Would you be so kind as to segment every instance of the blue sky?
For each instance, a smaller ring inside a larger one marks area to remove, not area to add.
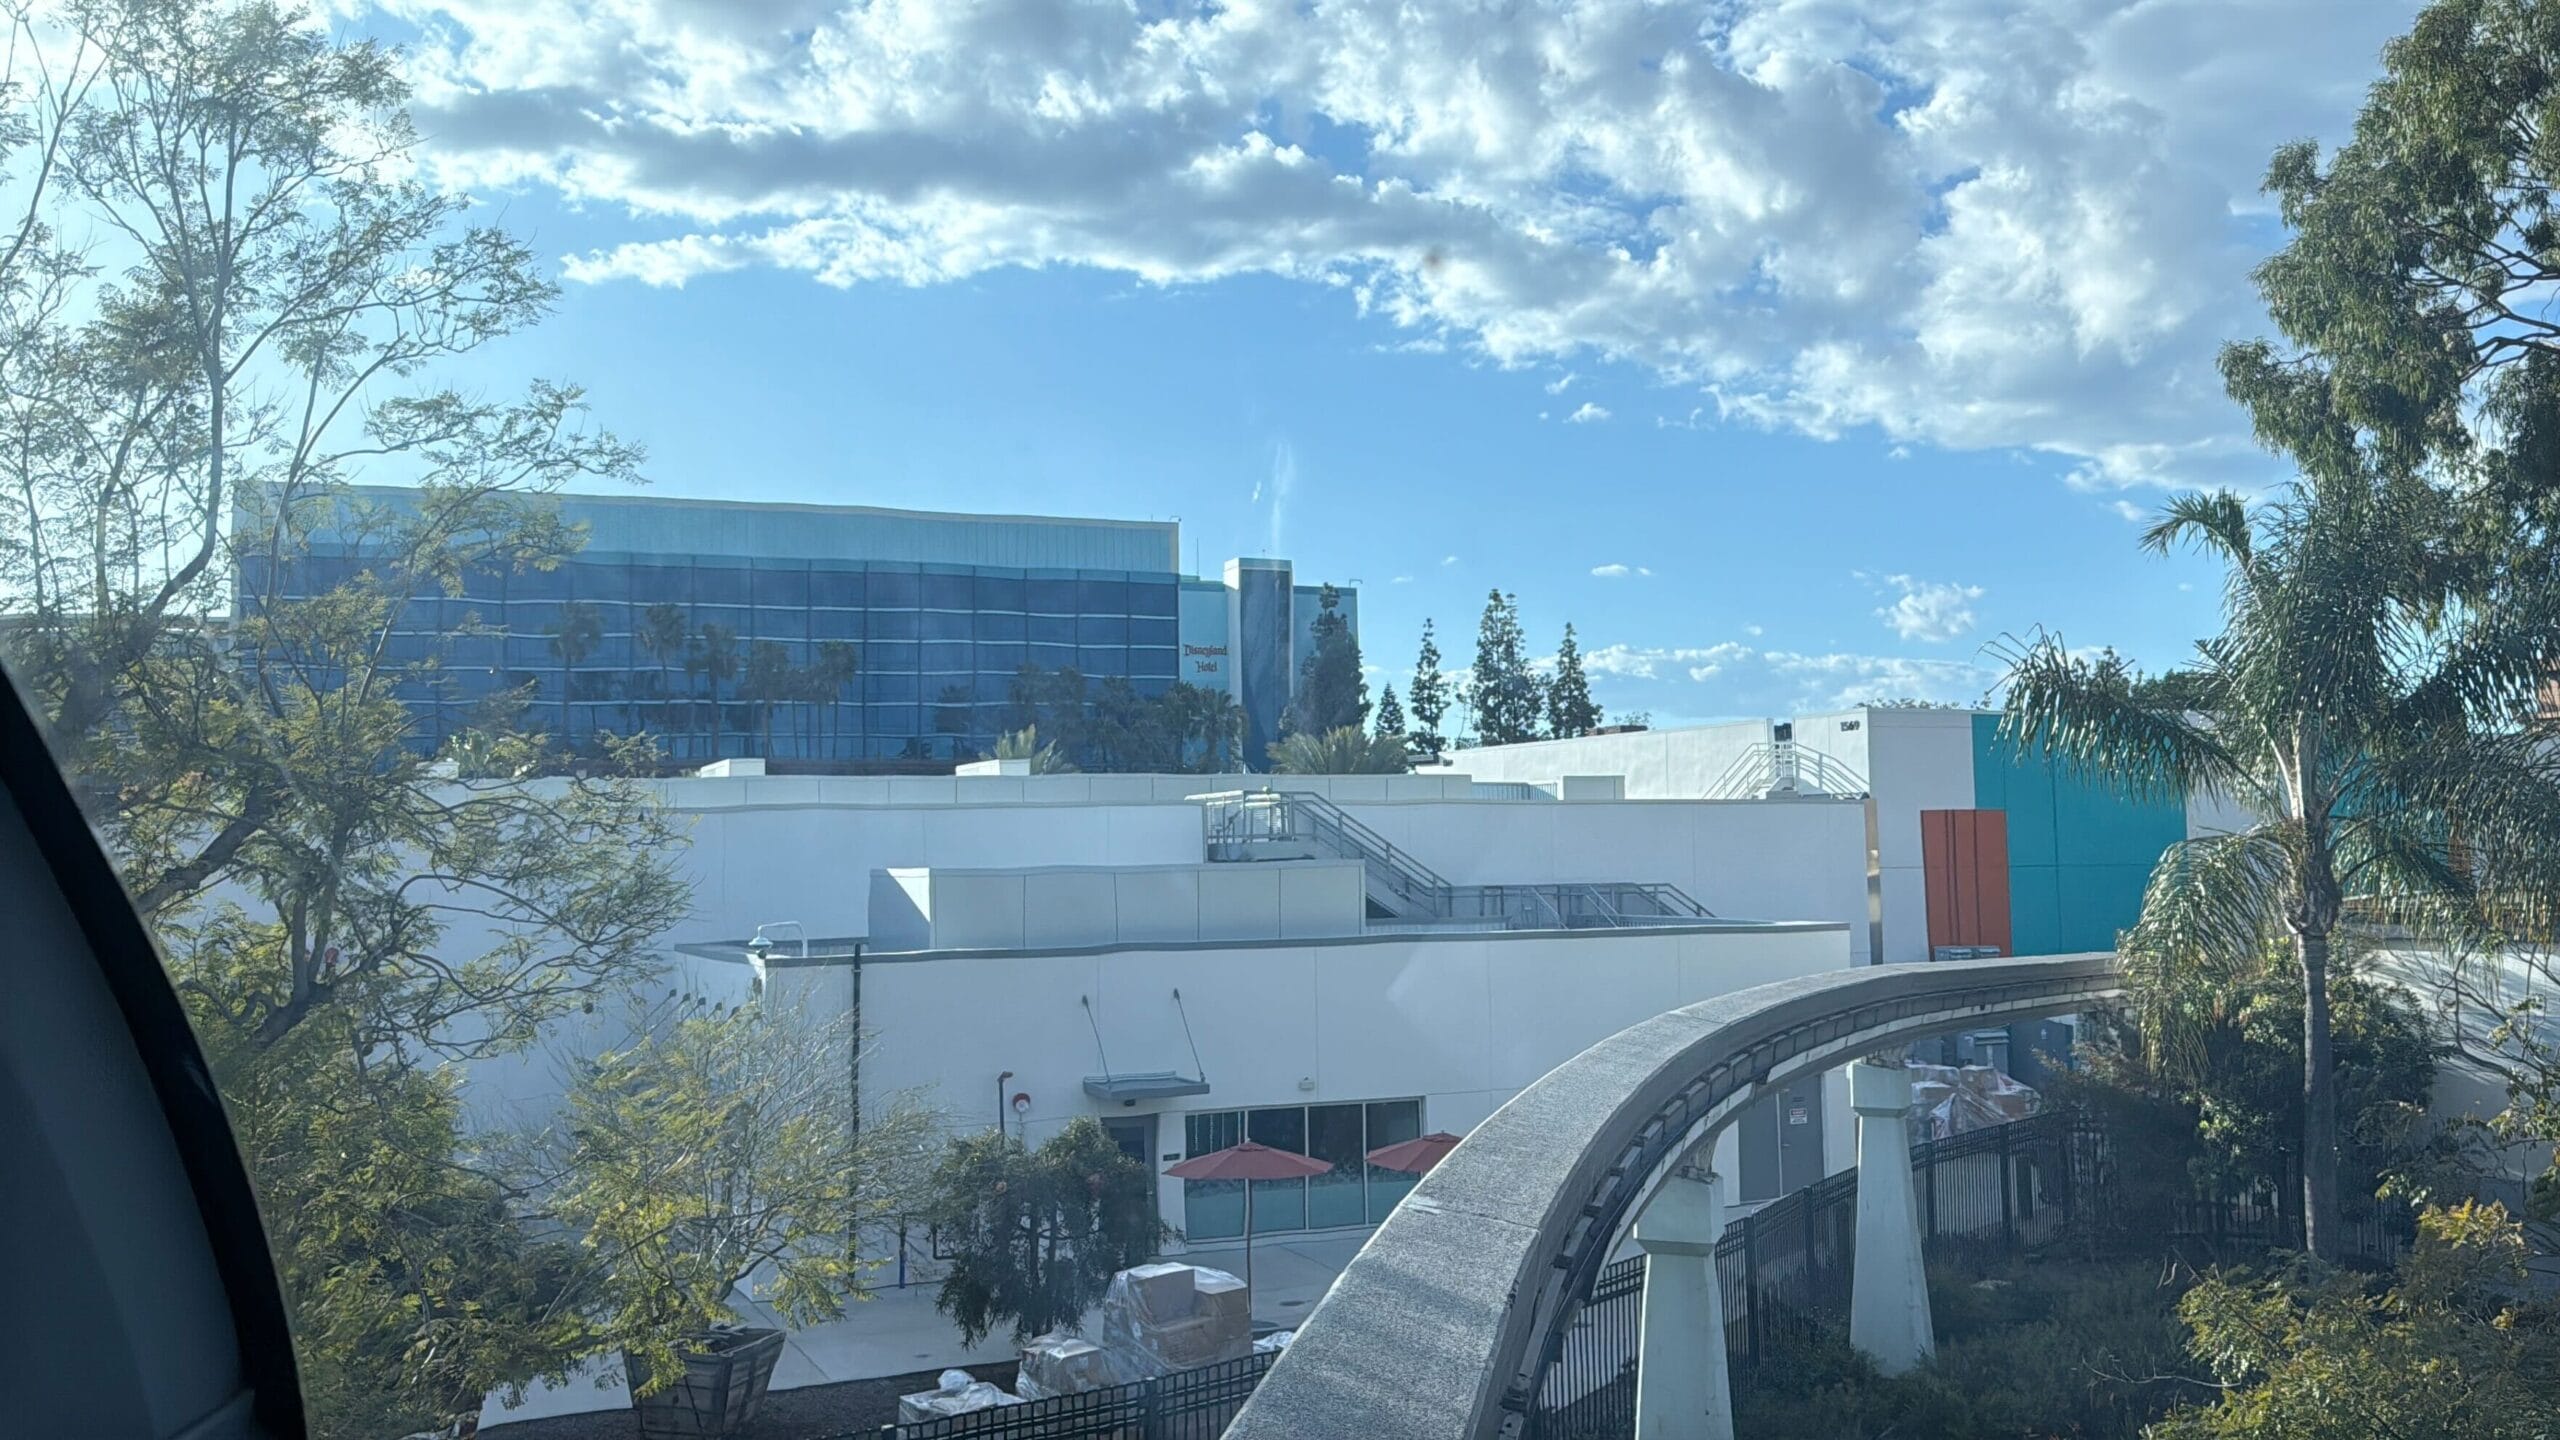
[[[654,485],[669,494],[1182,519],[1187,559],[1284,553],[1304,577],[1360,581],[1369,659],[1402,688],[1424,616],[1461,661],[1489,585],[1515,592],[1535,646],[1575,623],[1604,705],[1667,723],[1900,696],[1970,700],[1992,677],[1985,642],[2039,625],[2164,664],[2213,626],[2213,572],[2137,552],[2131,519],[2180,486],[2274,479],[2210,377],[2213,345],[2261,329],[2245,271],[2277,238],[2253,190],[2266,151],[2293,134],[2338,134],[2402,5],[2345,3],[2339,35],[2295,45],[2303,6],[2234,7],[2225,26],[2194,5],[2089,2],[2076,22],[2004,4],[1710,7],[1666,30],[1661,8],[1565,7],[1454,36],[1387,34],[1357,5],[1147,21],[1106,5],[1044,28],[1021,15],[814,4],[706,35],[699,13],[635,2],[608,21],[573,5],[418,2],[343,17],[411,43],[431,172],[480,196],[568,277],[558,317],[486,356],[470,381],[492,390],[535,374],[587,384],[598,420],[649,447]],[[2220,98],[2253,45],[2271,68],[2248,99]]]

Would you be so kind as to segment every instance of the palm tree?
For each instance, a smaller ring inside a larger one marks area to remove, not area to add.
[[[559,618],[546,628],[550,652],[559,660],[561,672],[561,741],[564,747],[570,745],[570,704],[574,667],[600,647],[603,637],[602,615],[594,605],[570,599],[562,604]]]
[[[1300,732],[1286,737],[1271,749],[1271,762],[1274,773],[1312,775],[1377,774],[1404,773],[1410,769],[1410,752],[1404,735],[1370,735],[1354,724],[1316,735]]]
[[[2073,656],[2054,635],[2011,646],[2004,733],[2012,742],[2139,795],[2228,797],[2255,819],[2236,833],[2200,835],[2169,846],[2154,868],[2139,921],[2122,942],[2151,1045],[2177,1045],[2179,1023],[2270,953],[2297,965],[2304,996],[2302,1174],[2305,1248],[2327,1259],[2339,1253],[2338,1125],[2328,978],[2357,930],[2341,926],[2352,904],[2378,907],[2431,933],[2489,944],[2546,921],[2560,888],[2560,766],[2531,704],[2560,617],[2551,580],[2517,580],[2465,602],[2448,593],[2442,497],[2417,486],[2303,481],[2255,508],[2228,492],[2175,499],[2141,541],[2158,554],[2185,545],[2219,559],[2226,571],[2222,633],[2200,645],[2177,709],[2136,691],[2121,661]]]
[[[1197,689],[1193,716],[1194,734],[1204,747],[1203,768],[1207,773],[1221,773],[1235,766],[1235,755],[1241,749],[1245,714],[1230,692],[1220,688],[1201,687]]]
[[[829,729],[827,751],[832,758],[835,748],[834,724],[842,704],[844,689],[860,677],[860,661],[858,648],[847,641],[823,641],[817,647],[814,667],[825,705]]]
[[[757,704],[760,712],[764,755],[770,756],[773,748],[773,720],[775,704],[791,697],[792,672],[787,652],[780,642],[768,640],[754,640],[748,650],[745,678],[740,687],[741,695]]]
[[[710,717],[705,756],[717,757],[721,724],[720,703],[720,684],[736,677],[740,664],[735,628],[715,623],[705,623],[700,629],[696,643],[688,652],[686,667],[689,673],[700,673],[707,679]]]
[[[638,650],[658,662],[660,698],[662,705],[668,702],[671,689],[671,666],[684,659],[688,640],[687,616],[683,606],[663,602],[648,606],[642,611],[634,638]]]

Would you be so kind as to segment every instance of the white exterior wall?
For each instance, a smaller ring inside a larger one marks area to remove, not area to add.
[[[1036,1142],[1078,1116],[1159,1114],[1158,1155],[1182,1155],[1184,1112],[1420,1097],[1424,1129],[1465,1133],[1527,1084],[1598,1040],[1668,1009],[1762,983],[1839,968],[1849,963],[1848,930],[1834,925],[1766,928],[1405,937],[1059,954],[1011,953],[865,960],[860,981],[870,1046],[862,1061],[865,1094],[908,1093],[939,1109],[955,1130],[993,1124],[997,1074],[1014,1071],[1006,1089],[1031,1095],[1027,1134]],[[1206,1072],[1209,1094],[1124,1108],[1087,1097],[1082,1079],[1104,1073],[1104,1053],[1113,1072]],[[1159,1193],[1168,1224],[1182,1221],[1182,1182],[1164,1179]],[[1845,1106],[1826,1116],[1827,1134],[1849,1132]]]
[[[1449,770],[1483,781],[1553,785],[1567,775],[1624,775],[1627,799],[1695,799],[1704,797],[1746,751],[1769,742],[1769,722],[1751,721],[1723,725],[1594,736],[1448,751],[1443,757]]]
[[[1877,847],[1882,897],[1884,963],[1922,962],[1929,959],[1919,814],[1924,810],[1976,808],[1972,712],[1967,710],[1863,709],[1797,719],[1794,734],[1799,747],[1823,751],[1866,778],[1877,809]],[[1840,728],[1854,721],[1854,731]]]
[[[1364,930],[1365,893],[1362,864],[1351,859],[1132,868],[1062,867],[1004,871],[887,868],[872,872],[868,953],[977,949],[1046,949],[1108,945],[1357,935]]]
[[[1672,883],[1720,917],[1772,920],[1823,920],[1849,925],[1854,962],[1867,963],[1864,802],[1827,800],[1692,802],[1622,801],[1345,804],[1356,818],[1455,884],[1623,881]]]

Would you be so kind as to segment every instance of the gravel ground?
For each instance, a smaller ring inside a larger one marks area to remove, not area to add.
[[[874,1380],[802,1387],[768,1393],[756,1420],[737,1434],[737,1440],[802,1440],[872,1431],[895,1420],[899,1396],[936,1387],[939,1369]],[[637,1421],[627,1406],[589,1413],[485,1426],[478,1433],[489,1440],[635,1440]],[[978,1378],[1010,1389],[1017,1366],[1009,1361],[964,1367]]]

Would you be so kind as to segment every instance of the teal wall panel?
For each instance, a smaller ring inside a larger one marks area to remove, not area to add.
[[[2047,865],[2019,867],[2013,863],[2010,877],[2012,949],[2018,955],[2063,953],[2057,867]]]
[[[2108,786],[2066,774],[2041,754],[2023,754],[1999,738],[1997,715],[1974,716],[1976,806],[2007,811],[2011,868],[2013,950],[2022,955],[2113,948],[2117,932],[2135,922],[2148,877],[2163,848],[2185,836],[2185,807],[2179,800],[2133,799]]]

